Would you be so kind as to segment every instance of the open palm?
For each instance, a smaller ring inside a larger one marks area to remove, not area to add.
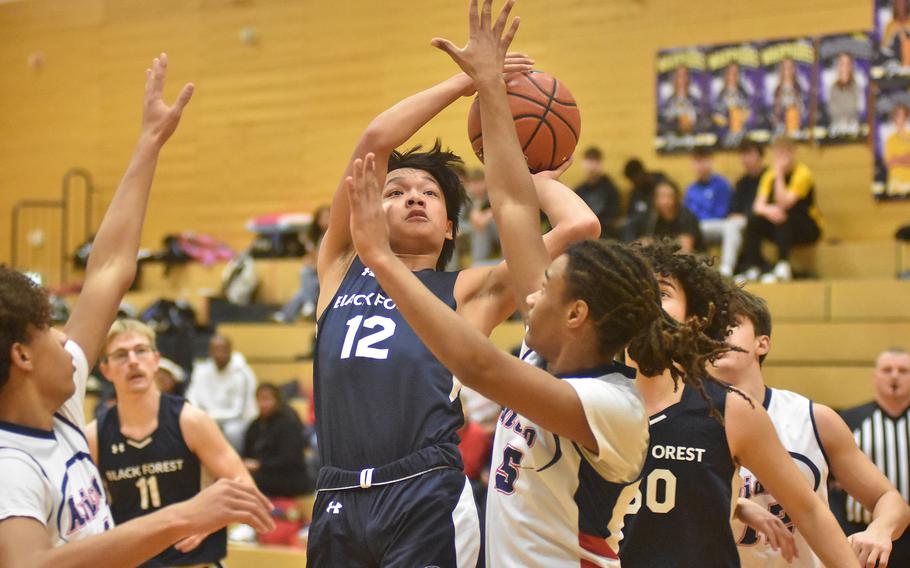
[[[164,144],[175,131],[179,122],[183,109],[189,101],[194,91],[194,86],[191,82],[184,86],[173,105],[168,105],[163,98],[163,93],[167,70],[167,55],[163,53],[153,60],[151,68],[146,70],[146,78],[142,124],[142,134],[151,138],[160,146]]]

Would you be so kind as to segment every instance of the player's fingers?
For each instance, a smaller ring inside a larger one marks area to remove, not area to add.
[[[868,566],[867,562],[871,551],[868,547],[863,546],[858,552],[857,550],[857,555],[859,562],[862,566]]]
[[[509,29],[501,41],[501,43],[506,49],[510,45],[519,27],[520,23],[520,18],[516,16],[513,20],[511,25]]]
[[[144,89],[144,93],[147,98],[151,92],[152,87],[153,83],[153,72],[151,68],[147,68],[145,71],[146,80]]]
[[[492,16],[491,17],[492,9],[492,0],[484,0],[479,25],[480,23],[480,29],[485,30],[490,29],[491,22]]]
[[[371,191],[378,189],[378,183],[376,167],[375,154],[369,152],[366,157],[365,169],[368,182]]]
[[[889,565],[890,555],[891,550],[885,549],[880,551],[878,559],[878,566],[881,568],[885,568]]]
[[[274,522],[268,509],[253,495],[245,491],[241,491],[234,494],[233,499],[233,508],[237,511],[249,515],[253,520],[253,522],[247,522],[259,532],[268,532],[274,528]]]
[[[508,17],[513,7],[515,0],[507,0],[503,6],[492,29],[497,37],[501,37],[503,29],[504,29],[508,21]]]
[[[459,60],[459,55],[460,49],[447,39],[441,38],[435,38],[431,41],[431,45],[447,53],[451,57],[457,61]]]
[[[788,562],[792,562],[798,555],[798,551],[796,547],[795,539],[792,534],[784,526],[782,536],[780,540],[781,548],[781,552],[783,556]]]
[[[472,36],[475,30],[480,27],[479,17],[478,10],[478,0],[469,0],[469,29]]]
[[[156,60],[156,65],[154,79],[154,85],[153,89],[156,96],[161,96],[163,92],[167,69],[167,54],[162,52]]]
[[[241,478],[237,478],[238,481],[247,492],[257,499],[266,510],[270,512],[275,508],[273,503],[253,484]]]
[[[777,532],[772,528],[771,530],[767,531],[765,535],[771,548],[776,551],[780,550],[780,545]]]
[[[182,113],[184,108],[190,100],[193,95],[195,88],[194,84],[188,83],[183,88],[174,104],[174,109],[178,114]]]
[[[354,162],[352,167],[352,171],[353,185],[355,192],[359,191],[362,186],[363,164],[363,159],[357,158]]]

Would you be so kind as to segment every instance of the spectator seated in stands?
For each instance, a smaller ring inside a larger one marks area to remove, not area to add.
[[[317,208],[312,221],[303,238],[303,243],[306,250],[300,274],[300,287],[290,301],[285,304],[280,311],[274,314],[273,319],[278,322],[291,323],[301,316],[310,320],[315,316],[316,304],[319,292],[319,283],[316,271],[316,259],[322,238],[328,227],[330,216],[330,208],[327,204]]]
[[[629,195],[628,204],[626,210],[626,216],[621,233],[624,241],[629,242],[635,240],[634,230],[636,226],[641,224],[651,211],[656,182],[663,175],[647,171],[641,160],[637,158],[627,160],[623,170],[624,176],[632,185]]]
[[[244,462],[260,490],[269,497],[295,497],[311,492],[313,483],[309,478],[304,459],[305,444],[303,424],[294,410],[285,403],[281,390],[273,384],[263,383],[256,390],[256,399],[259,415],[249,426],[246,432],[242,454]]]
[[[701,231],[707,244],[721,244],[721,255],[720,272],[726,276],[732,276],[742,241],[742,232],[745,226],[745,218],[740,216],[730,216],[730,207],[732,190],[728,180],[713,171],[713,154],[709,149],[699,148],[693,152],[692,161],[696,179],[687,189],[683,203],[685,207],[698,218]]]
[[[581,197],[598,218],[601,226],[601,238],[618,238],[618,223],[621,212],[621,207],[618,190],[610,177],[603,171],[602,154],[601,149],[591,146],[583,153],[582,167],[586,175],[585,181],[575,188],[575,192]]]
[[[185,371],[178,365],[168,358],[161,357],[155,375],[155,381],[160,391],[164,393],[182,397],[185,384]]]
[[[255,400],[256,376],[241,353],[233,351],[229,339],[219,334],[212,336],[209,346],[209,358],[196,364],[193,371],[187,397],[190,402],[210,415],[220,427],[228,441],[239,453],[242,449],[243,438],[249,424],[257,415]]]
[[[746,140],[739,147],[740,160],[744,173],[736,182],[731,201],[728,219],[734,219],[741,223],[740,240],[736,247],[736,257],[740,254],[742,246],[743,229],[747,226],[748,220],[753,214],[753,208],[760,180],[765,171],[763,159],[764,155],[764,147],[754,141]]]
[[[644,217],[639,217],[631,227],[631,233],[634,239],[645,243],[666,238],[678,240],[683,252],[689,253],[704,251],[704,245],[698,221],[694,214],[681,204],[679,187],[669,178],[662,177],[657,184],[655,190],[653,210]]]
[[[764,240],[773,241],[778,249],[778,259],[773,269],[760,277],[763,282],[790,281],[793,275],[789,260],[793,246],[816,243],[821,236],[822,218],[815,201],[815,185],[812,173],[807,166],[796,161],[796,144],[790,139],[781,136],[772,143],[773,167],[762,175],[753,209],[754,216],[748,222],[743,250],[743,263],[747,267],[743,277],[747,280],[756,280],[769,265],[762,256],[761,245]]]

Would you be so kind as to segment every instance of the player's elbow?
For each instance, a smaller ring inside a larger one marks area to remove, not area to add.
[[[358,147],[366,152],[371,151],[375,153],[390,153],[397,146],[393,132],[393,128],[384,117],[381,115],[372,120],[361,136]]]
[[[597,217],[592,212],[588,212],[579,216],[572,221],[569,231],[570,241],[573,242],[590,239],[596,239],[600,237],[601,231],[601,224]]]

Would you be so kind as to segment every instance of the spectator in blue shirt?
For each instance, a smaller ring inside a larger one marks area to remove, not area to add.
[[[733,191],[729,182],[725,178],[713,172],[713,154],[708,148],[696,148],[692,158],[696,179],[687,189],[683,204],[689,210],[698,218],[701,231],[706,244],[721,244],[721,257],[720,270],[726,277],[733,274],[742,240],[744,223],[730,216],[730,208]]]

